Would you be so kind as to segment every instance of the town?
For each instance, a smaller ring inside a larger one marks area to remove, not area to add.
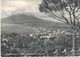
[[[61,29],[54,30],[51,28],[52,29],[44,28],[39,28],[41,27],[37,28],[40,32],[36,33],[29,33],[31,34],[27,33],[21,33],[23,34],[17,33],[12,32],[14,33],[2,33],[1,36],[1,48],[2,48],[1,52],[3,57],[8,57],[12,56],[15,57],[13,56],[18,57],[19,55],[19,57],[23,56],[21,57],[28,56],[67,56],[65,55],[70,56],[72,56],[73,49],[72,48],[72,34],[73,36],[72,32],[70,32],[66,30],[65,31],[63,30],[59,30]],[[80,43],[79,45],[80,41],[80,34],[78,33],[77,32],[76,41],[76,45],[77,43],[76,48],[76,56],[79,56],[80,54]]]

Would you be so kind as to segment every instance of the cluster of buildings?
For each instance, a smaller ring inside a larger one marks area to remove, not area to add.
[[[33,38],[37,38],[37,37],[41,39],[43,38],[47,38],[48,39],[52,37],[54,38],[55,37],[61,35],[65,36],[66,35],[71,35],[72,33],[65,31],[59,30],[61,29],[56,30],[44,28],[39,28],[37,29],[41,31],[38,33],[32,33],[28,35]]]

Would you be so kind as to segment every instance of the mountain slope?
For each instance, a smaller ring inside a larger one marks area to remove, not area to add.
[[[16,33],[35,33],[40,32],[35,28],[33,28],[26,26],[27,27],[15,24],[2,24],[1,27],[1,32],[4,33],[4,32],[9,33],[15,32]]]
[[[65,24],[54,22],[52,22],[40,19],[36,17],[32,16],[30,16],[22,14],[17,14],[19,15],[13,15],[7,18],[2,19],[1,22],[3,23],[16,24],[27,26],[36,27],[42,27],[55,28],[68,28]]]

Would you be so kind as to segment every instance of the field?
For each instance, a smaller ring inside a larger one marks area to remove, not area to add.
[[[15,32],[16,33],[35,33],[40,31],[35,28],[32,28],[28,26],[24,26],[16,24],[2,24],[1,27],[1,32],[4,33],[4,32],[9,33]]]

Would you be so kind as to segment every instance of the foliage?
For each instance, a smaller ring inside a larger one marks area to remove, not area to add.
[[[8,40],[8,42],[7,41],[3,41],[1,42],[2,43],[1,47],[2,48],[1,51],[3,53],[5,54],[9,52],[12,52],[10,51],[12,47],[13,49],[17,49],[18,50],[19,49],[19,51],[18,52],[21,52],[21,50],[26,52],[34,52],[35,53],[35,52],[38,52],[38,53],[44,53],[47,52],[50,55],[54,54],[52,52],[53,52],[53,50],[58,49],[60,50],[66,48],[66,49],[72,49],[72,35],[64,35],[64,34],[60,34],[54,37],[51,37],[51,38],[47,39],[44,38],[44,39],[40,39],[40,38],[38,38],[39,40],[37,40],[37,38],[33,38],[28,36],[20,36],[20,35],[18,35],[17,36],[13,38],[13,37],[11,39]],[[79,49],[80,46],[80,39],[79,39],[80,37],[78,37],[76,38],[76,44],[78,44],[76,45],[76,48],[78,48]],[[51,38],[55,38],[52,41]],[[6,45],[3,45],[4,42]],[[3,39],[3,38],[2,38]],[[6,38],[7,39],[7,38]],[[18,49],[17,48],[18,48]]]
[[[41,4],[39,6],[39,10],[43,13],[47,13],[47,15],[55,19],[64,23],[68,25],[73,29],[77,31],[79,30],[80,26],[80,21],[79,23],[80,17],[80,0],[43,0]],[[66,14],[67,14],[67,15],[66,16]]]

